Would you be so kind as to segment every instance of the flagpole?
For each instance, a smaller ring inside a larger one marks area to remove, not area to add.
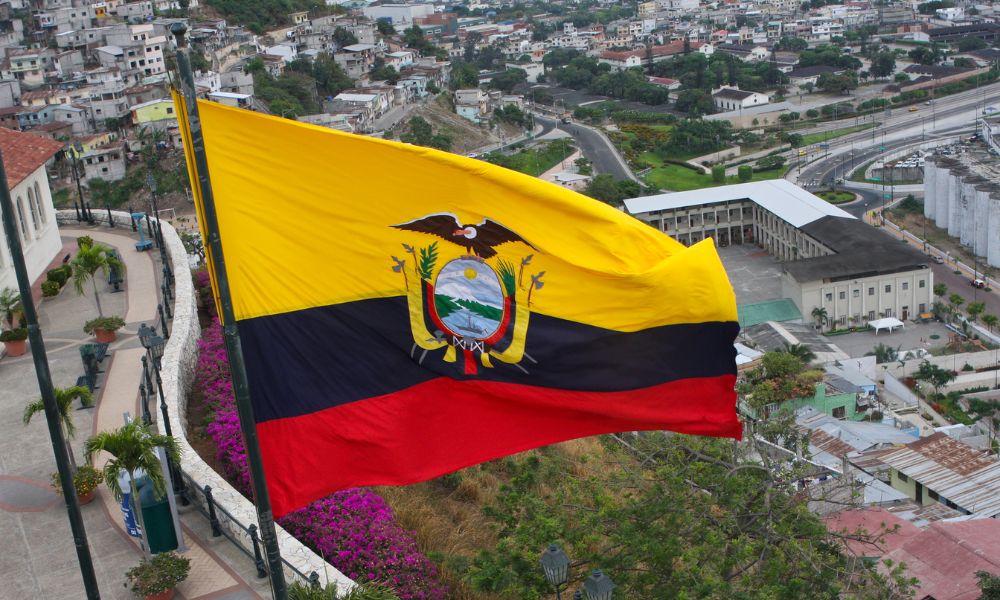
[[[247,453],[261,537],[265,549],[273,600],[287,600],[287,590],[257,435],[248,382],[219,233],[219,227],[210,180],[192,70],[185,35],[187,28],[182,22],[170,26],[177,45],[177,59],[184,99],[203,206],[204,226],[207,235],[222,312],[224,337],[231,370],[235,400]]]
[[[28,330],[30,348],[56,462],[59,479],[65,501],[86,595],[89,600],[100,600],[100,594],[77,495],[73,481],[73,476],[58,410],[42,335],[39,327],[37,314],[31,293],[31,282],[28,275],[20,240],[14,218],[14,210],[2,155],[0,152],[0,211],[21,298],[21,304]]]

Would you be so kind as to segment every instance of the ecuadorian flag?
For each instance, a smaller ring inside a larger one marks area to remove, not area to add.
[[[662,429],[691,434],[740,437],[741,428],[735,413],[735,337],[738,331],[734,294],[711,239],[688,248],[612,207],[543,181],[483,162],[435,150],[353,135],[199,100],[211,185],[273,511],[278,516],[339,489],[368,485],[413,483],[495,458],[555,442],[607,432]],[[189,145],[188,170],[195,171]],[[186,144],[191,139],[181,118]]]

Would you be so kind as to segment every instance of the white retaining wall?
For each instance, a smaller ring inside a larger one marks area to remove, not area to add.
[[[255,506],[203,461],[186,439],[186,413],[187,393],[193,381],[198,354],[197,344],[201,333],[197,310],[196,297],[185,250],[180,238],[172,226],[163,221],[163,236],[175,276],[172,330],[162,360],[161,376],[172,429],[181,451],[181,468],[201,490],[207,485],[212,488],[214,500],[244,526],[258,523]],[[321,584],[335,583],[342,594],[355,586],[352,581],[282,528],[276,525],[281,556],[303,574],[318,573]],[[220,526],[227,528],[233,537],[252,553],[252,541],[242,529],[219,512]],[[63,210],[56,215],[61,224],[76,224],[75,212]],[[126,212],[112,211],[115,222],[129,228],[130,216]],[[94,211],[95,218],[101,223],[107,223],[107,211]],[[298,576],[285,566],[286,581],[294,581]],[[165,428],[160,418],[155,422],[160,433],[165,433]],[[203,494],[192,494],[193,500],[204,501]]]

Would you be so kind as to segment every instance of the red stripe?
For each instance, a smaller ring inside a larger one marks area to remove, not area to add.
[[[581,392],[484,381],[457,381],[441,377],[395,393],[337,406],[307,415],[268,421],[257,426],[274,513],[277,517],[337,490],[368,485],[401,485],[424,481],[461,468],[540,446],[601,433],[661,429],[691,434],[741,438],[741,425],[735,415],[734,374],[714,377],[680,380],[640,390],[616,392]]]

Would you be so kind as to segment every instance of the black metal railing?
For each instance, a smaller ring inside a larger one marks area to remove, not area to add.
[[[258,578],[267,577],[266,563],[263,559],[261,544],[256,524],[244,525],[227,510],[215,501],[212,489],[209,485],[199,488],[189,474],[182,472],[183,487],[181,491],[191,503],[209,522],[213,538],[225,537],[251,559],[254,560]],[[307,575],[301,571],[282,557],[282,563],[305,583],[318,588],[320,584],[319,575],[314,571]],[[225,520],[239,531],[243,532],[251,542],[250,549],[236,537],[229,527],[224,527],[220,517],[220,513]],[[200,494],[203,501],[198,501],[197,494]]]

